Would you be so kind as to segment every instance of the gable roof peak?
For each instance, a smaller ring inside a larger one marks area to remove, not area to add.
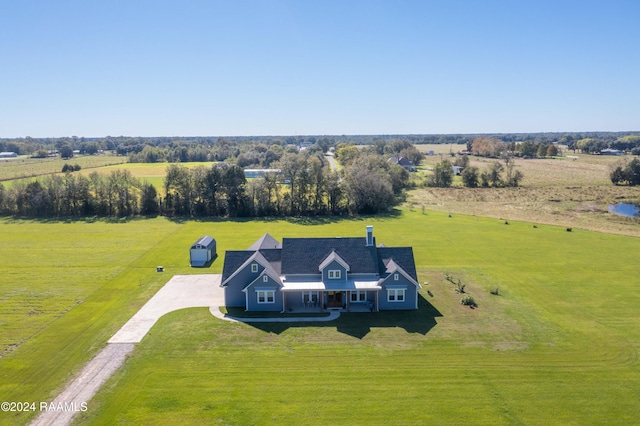
[[[319,270],[321,271],[326,267],[332,262],[335,261],[339,264],[344,267],[346,271],[350,271],[350,267],[348,263],[341,257],[336,253],[335,249],[332,249],[331,253],[327,256],[319,266]]]
[[[263,255],[260,251],[255,251],[252,255],[247,258],[232,274],[221,283],[221,287],[226,286],[230,280],[251,263],[256,262],[262,265],[268,275],[272,277],[275,281],[280,282],[279,274],[275,270],[271,264]]]
[[[282,244],[273,237],[268,233],[266,233],[261,237],[248,248],[248,250],[255,251],[263,249],[277,249],[282,248]]]

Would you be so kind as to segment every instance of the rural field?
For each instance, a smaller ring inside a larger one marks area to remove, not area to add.
[[[118,156],[83,156],[69,160],[53,159],[41,160],[29,159],[20,164],[0,163],[0,179],[6,180],[2,184],[6,187],[11,187],[14,182],[20,181],[29,182],[37,179],[45,175],[56,174],[62,174],[61,170],[64,164],[78,164],[83,168],[75,173],[87,176],[94,172],[105,176],[116,170],[128,170],[132,176],[140,180],[154,185],[161,195],[164,191],[164,179],[169,163],[126,163],[128,157]],[[210,167],[214,162],[178,163],[189,168],[201,166]]]
[[[129,163],[109,166],[94,170],[81,171],[81,173],[87,176],[94,171],[100,174],[108,175],[115,170],[128,170],[132,176],[140,180],[153,184],[160,194],[164,194],[164,179],[166,175],[166,169],[171,164],[162,162],[164,163]],[[189,163],[175,163],[189,168],[193,168],[201,166],[206,167],[210,167],[215,163],[211,162],[191,162]]]
[[[112,155],[95,155],[93,156],[78,156],[66,160],[59,158],[49,158],[43,159],[18,157],[20,158],[5,160],[0,160],[0,182],[31,178],[60,172],[65,164],[76,165],[80,165],[83,170],[89,170],[117,164],[126,163],[127,157]]]
[[[142,423],[147,424],[187,423],[228,424],[290,423],[488,424],[631,424],[640,414],[636,396],[640,370],[637,353],[640,348],[638,277],[639,238],[551,226],[512,221],[507,225],[497,219],[405,208],[384,217],[331,220],[172,221],[164,218],[117,221],[38,222],[6,219],[2,221],[0,281],[0,323],[3,329],[0,364],[0,392],[7,401],[50,401],[77,370],[103,347],[108,339],[174,274],[221,272],[222,256],[207,270],[188,268],[188,248],[200,235],[214,235],[220,251],[245,248],[266,231],[279,238],[290,236],[350,236],[363,234],[365,225],[372,224],[379,243],[413,246],[420,280],[424,283],[419,311],[344,315],[339,320],[318,325],[282,324],[260,326],[218,321],[205,309],[187,309],[164,316],[136,348],[130,358],[75,420],[80,424]],[[453,285],[444,279],[446,273],[462,281],[479,306],[475,310],[461,306]],[[34,413],[0,413],[0,424],[21,424],[34,417]],[[156,265],[164,265],[166,273],[155,273]],[[497,287],[500,295],[489,294]]]
[[[421,188],[410,192],[407,205],[413,209],[425,209],[497,218],[507,220],[518,220],[558,225],[626,235],[640,236],[639,220],[635,218],[626,218],[608,212],[608,206],[619,202],[640,203],[640,187],[613,186],[609,178],[609,167],[625,157],[578,154],[565,150],[565,156],[549,159],[515,160],[515,167],[525,175],[519,188],[464,188],[460,177],[454,177],[454,186],[450,188]],[[434,150],[436,155],[427,157],[417,175],[423,175],[442,158],[448,158],[448,153],[464,149],[465,145],[416,145],[422,151]],[[471,156],[469,164],[483,170],[496,160]]]

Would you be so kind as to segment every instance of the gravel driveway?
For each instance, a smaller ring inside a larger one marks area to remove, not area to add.
[[[52,402],[54,407],[67,405],[74,409],[44,411],[31,423],[32,425],[63,426],[68,425],[77,411],[82,409],[83,405],[90,410],[90,401],[102,385],[124,362],[127,355],[133,351],[136,343],[140,342],[158,319],[167,313],[188,307],[209,307],[218,311],[224,300],[223,289],[219,287],[221,275],[207,274],[209,275],[190,275],[174,276],[109,340],[107,345],[94,357]]]
[[[212,314],[219,319],[238,322],[295,322],[332,321],[340,315],[337,311],[326,317],[292,318],[233,318],[221,313],[219,307],[224,305],[224,289],[220,288],[221,274],[204,274],[202,275],[178,275],[173,277],[109,340],[107,345],[97,354],[52,402],[55,406],[67,404],[75,408],[85,407],[90,410],[90,401],[102,385],[124,362],[127,355],[133,351],[135,344],[140,342],[158,319],[169,312],[190,307],[209,307]],[[52,410],[43,412],[30,424],[35,425],[67,426],[77,412],[73,410]]]

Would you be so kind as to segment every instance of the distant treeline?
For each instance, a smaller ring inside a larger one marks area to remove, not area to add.
[[[179,164],[168,164],[164,186],[164,196],[159,196],[157,188],[132,176],[128,170],[117,170],[108,175],[101,175],[95,172],[87,176],[71,173],[46,176],[30,183],[16,182],[7,190],[0,183],[0,210],[1,214],[27,217],[50,218],[94,216],[124,217],[138,215],[158,215],[189,217],[231,217],[372,214],[386,211],[403,199],[403,189],[409,185],[409,173],[372,150],[357,150],[340,172],[332,171],[323,156],[311,151],[285,152],[272,165],[277,171],[268,172],[264,178],[246,179],[243,169],[235,164],[217,163],[210,167],[188,168]]]
[[[388,143],[394,140],[403,140],[413,144],[450,144],[470,146],[473,140],[479,137],[494,138],[506,143],[531,141],[540,144],[559,144],[568,145],[570,150],[579,149],[585,152],[596,152],[606,148],[619,149],[629,151],[640,147],[640,132],[570,132],[568,133],[515,133],[491,134],[370,135],[266,136],[240,137],[115,137],[88,138],[75,136],[59,138],[24,138],[0,139],[0,151],[16,152],[21,155],[42,155],[47,153],[77,151],[83,154],[94,154],[100,150],[110,150],[129,157],[132,162],[154,162],[223,161],[229,158],[238,157],[245,152],[245,146],[260,144],[266,147],[279,146],[283,149],[303,148],[326,152],[330,148],[339,144],[374,145],[379,142]],[[578,146],[578,141],[582,141],[582,146]]]

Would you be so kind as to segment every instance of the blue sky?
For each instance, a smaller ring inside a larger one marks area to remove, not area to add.
[[[0,137],[106,136],[384,134],[640,130],[640,0],[569,1],[498,0],[348,1],[147,0],[71,1],[0,0]]]

